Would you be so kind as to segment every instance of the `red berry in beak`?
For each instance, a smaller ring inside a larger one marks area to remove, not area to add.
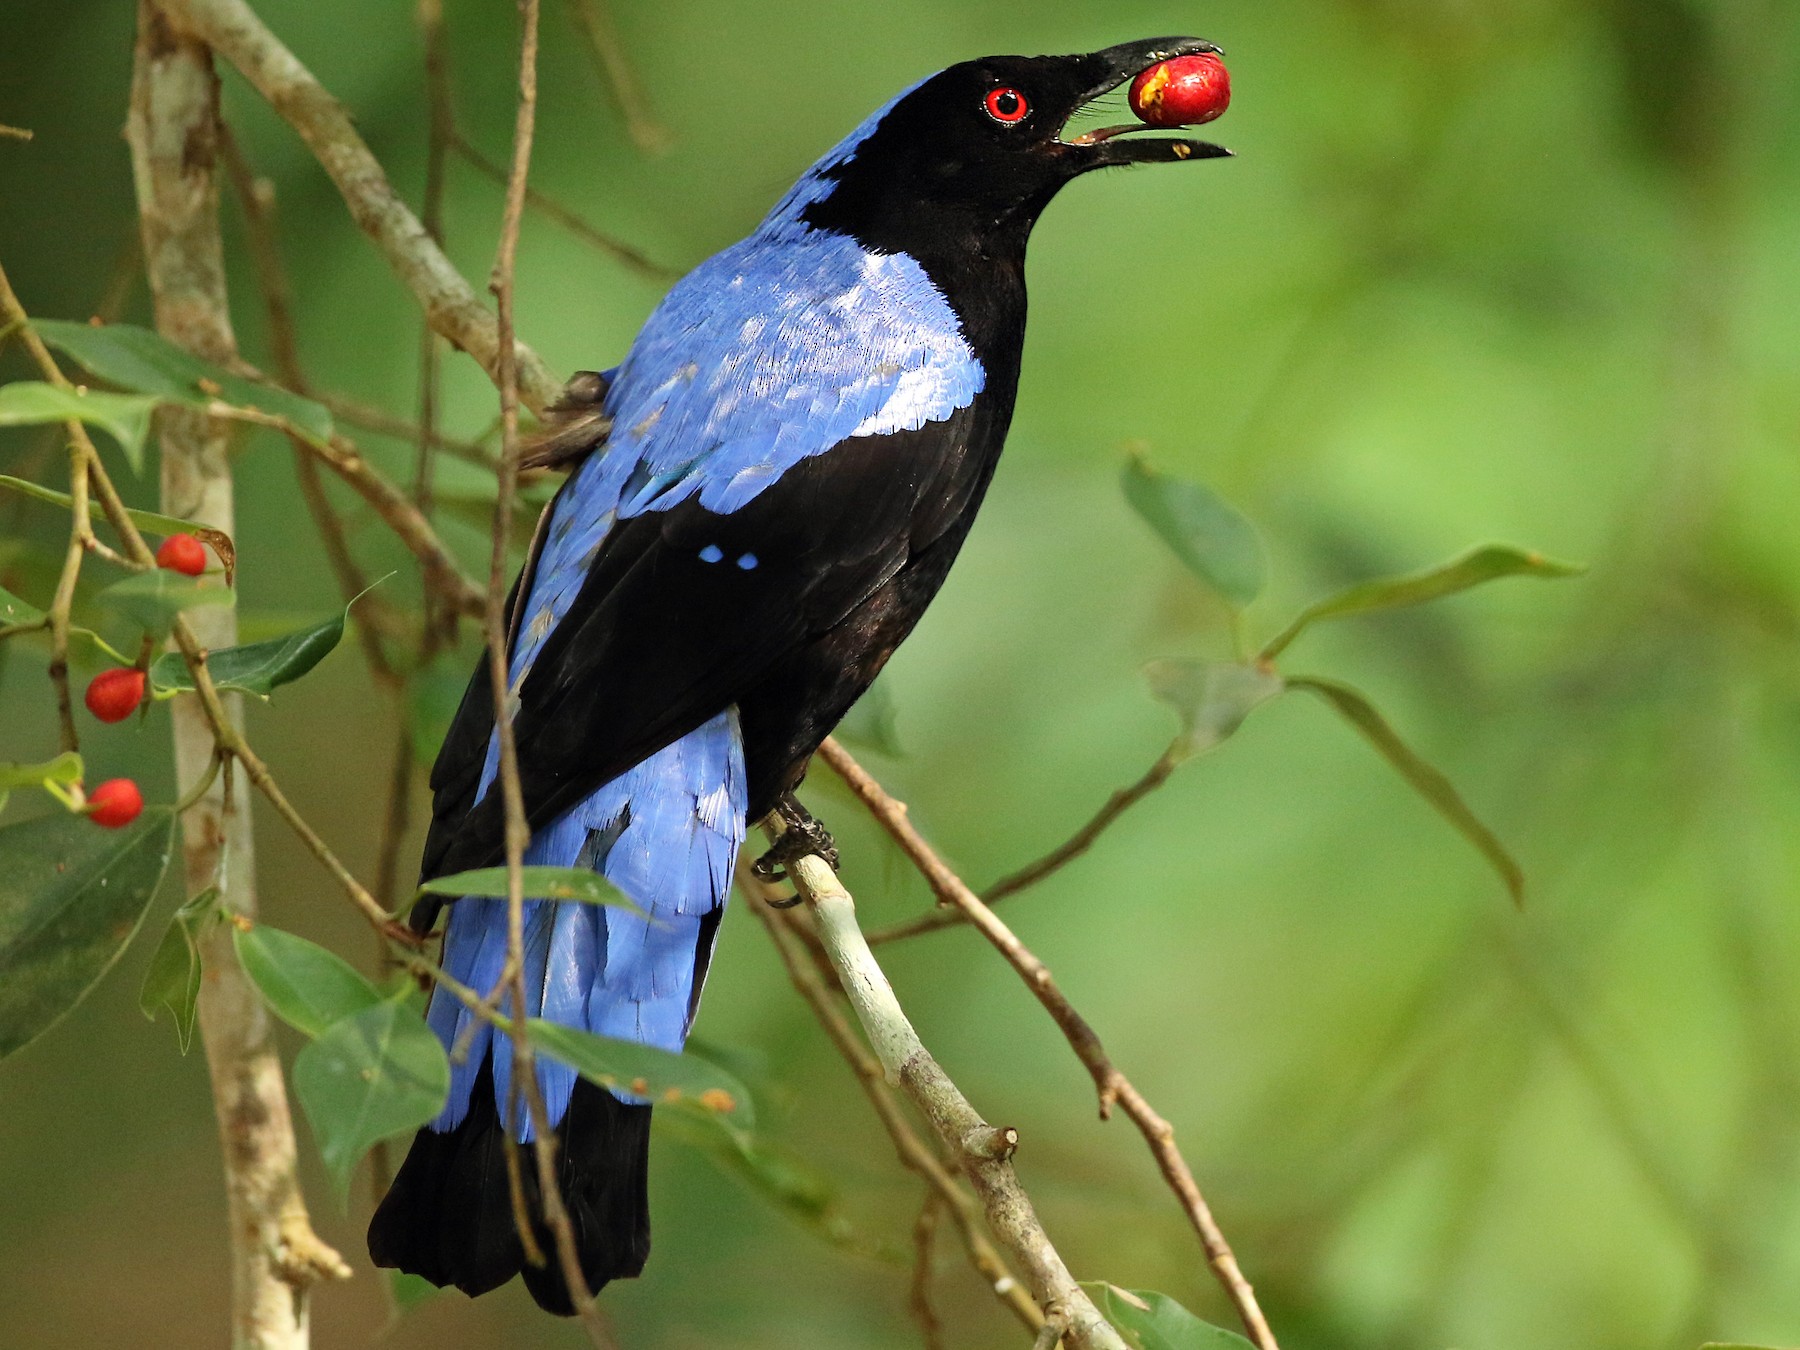
[[[145,693],[146,677],[142,670],[132,669],[110,669],[99,674],[90,682],[84,697],[85,706],[99,720],[106,723],[115,723],[123,720],[139,707]]]
[[[155,556],[158,567],[190,576],[199,576],[206,568],[206,554],[204,546],[194,535],[178,534],[167,538],[157,551]]]
[[[137,818],[143,809],[143,800],[140,790],[133,780],[121,778],[103,782],[88,794],[89,816],[97,824],[109,829],[123,827]]]
[[[1134,78],[1129,94],[1130,109],[1146,124],[1163,129],[1197,125],[1214,120],[1225,112],[1230,102],[1229,72],[1216,54],[1206,53],[1176,57],[1151,67]]]

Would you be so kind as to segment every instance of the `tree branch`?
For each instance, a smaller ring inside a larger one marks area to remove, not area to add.
[[[233,1343],[258,1350],[303,1350],[309,1341],[309,1289],[315,1281],[351,1275],[341,1257],[313,1234],[298,1182],[294,1131],[269,1014],[236,960],[230,925],[215,925],[200,940],[207,977],[200,990],[198,1012],[220,1131],[228,1201],[233,1280]],[[215,167],[219,147],[218,84],[206,46],[176,34],[147,0],[140,4],[131,102],[127,122],[145,256],[160,333],[208,361],[230,361],[236,354],[226,301]],[[189,895],[214,884],[228,913],[249,918],[256,913],[253,843],[247,784],[227,773],[182,814],[184,871]],[[161,421],[163,509],[226,531],[234,528],[227,427],[193,410],[164,409]],[[178,787],[185,793],[212,770],[218,751],[208,711],[195,696],[181,696],[171,706]],[[211,648],[236,643],[235,611],[224,605],[197,613],[188,637]],[[242,718],[236,695],[215,710],[235,730]]]
[[[177,28],[198,38],[230,62],[305,142],[336,185],[357,225],[372,239],[393,270],[423,308],[432,327],[454,345],[470,354],[497,383],[502,378],[499,324],[395,190],[343,107],[242,0],[158,0],[159,6]],[[520,396],[536,411],[548,405],[559,393],[559,384],[534,351],[514,341]]]
[[[610,1341],[582,1271],[572,1223],[562,1197],[556,1162],[557,1141],[537,1079],[534,1055],[526,1025],[528,1006],[524,976],[523,853],[530,839],[519,773],[511,709],[505,600],[509,573],[508,545],[519,471],[519,375],[513,339],[513,280],[537,106],[538,0],[519,0],[522,28],[518,99],[512,161],[498,248],[489,286],[497,300],[502,443],[485,614],[486,639],[499,754],[498,779],[505,810],[505,853],[508,878],[506,968],[511,984],[514,1111],[507,1114],[507,1136],[509,1140],[520,1093],[532,1120],[541,1212],[553,1236],[567,1291],[590,1339],[599,1348]],[[525,1229],[520,1238],[530,1248],[533,1236]]]
[[[990,905],[1039,883],[1072,860],[1084,854],[1123,813],[1165,783],[1181,762],[1175,747],[1170,747],[1132,784],[1115,792],[1093,817],[1069,839],[1039,859],[997,881],[980,893],[983,901]],[[938,909],[914,919],[904,921],[869,934],[870,945],[874,946],[970,922],[966,911],[941,902]]]
[[[943,903],[957,907],[1007,959],[1057,1023],[1093,1079],[1098,1094],[1101,1118],[1108,1118],[1114,1104],[1121,1106],[1143,1135],[1159,1167],[1199,1237],[1208,1262],[1259,1350],[1277,1350],[1276,1340],[1231,1249],[1213,1217],[1183,1155],[1175,1145],[1173,1127],[1153,1109],[1127,1077],[1111,1063],[1096,1032],[1057,987],[1049,970],[935,852],[908,820],[904,805],[888,795],[842,746],[828,738],[819,753],[909,857]]]
[[[1046,1321],[1067,1318],[1067,1337],[1072,1350],[1126,1350],[1125,1344],[1073,1278],[1045,1232],[1011,1165],[1012,1132],[995,1130],[984,1121],[920,1041],[857,925],[853,898],[824,860],[808,855],[790,866],[788,874],[809,906],[821,940],[889,1081],[896,1083],[921,1112],[956,1159],[982,1201],[991,1233],[1017,1262]],[[773,838],[779,830],[764,822]]]
[[[559,201],[536,189],[527,187],[526,203],[584,242],[643,276],[664,281],[675,279],[681,275],[679,271],[659,263],[636,248],[601,231]],[[460,156],[481,174],[502,185],[508,180],[506,171],[489,159],[457,130],[451,132],[451,144]]]
[[[799,949],[807,937],[817,942],[816,935],[803,931],[793,911],[775,908],[770,902],[783,898],[778,889],[754,877],[745,865],[739,867],[738,880],[754,911],[767,928],[790,979],[856,1077],[882,1125],[893,1142],[899,1161],[944,1202],[977,1273],[1027,1330],[1035,1334],[1044,1323],[1042,1312],[982,1231],[980,1213],[970,1197],[913,1128],[893,1094],[880,1062],[871,1055],[841,1012],[807,952]]]

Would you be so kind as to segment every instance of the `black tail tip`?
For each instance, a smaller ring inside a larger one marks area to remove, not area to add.
[[[529,1264],[517,1230],[490,1065],[485,1062],[472,1091],[469,1113],[449,1132],[420,1129],[396,1178],[370,1222],[367,1247],[375,1265],[416,1275],[441,1288],[454,1286],[469,1296],[485,1294],[520,1274],[540,1308],[563,1317],[576,1312],[552,1235],[544,1222],[536,1169],[528,1147],[520,1156],[523,1191],[537,1246],[547,1259],[543,1267]],[[613,1279],[637,1277],[651,1249],[647,1191],[650,1106],[626,1104],[592,1084],[578,1080],[558,1132],[558,1177],[584,1279],[593,1294]]]

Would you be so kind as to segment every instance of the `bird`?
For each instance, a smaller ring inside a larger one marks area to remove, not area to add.
[[[679,1052],[696,1014],[747,824],[777,813],[788,827],[756,867],[769,876],[809,851],[837,862],[830,835],[794,795],[812,755],[920,620],[962,546],[993,476],[1014,410],[1026,323],[1025,248],[1041,212],[1064,185],[1095,169],[1226,157],[1224,147],[1134,126],[1073,133],[1071,119],[1134,76],[1172,58],[1219,50],[1197,38],[1164,36],[1067,56],[995,56],[956,63],[900,91],[806,171],[749,236],[700,264],[665,294],[616,368],[572,379],[536,461],[569,467],[509,600],[507,702],[530,838],[524,862],[596,870],[637,909],[528,898],[525,908],[526,1015]],[[506,1177],[505,1136],[531,1141],[533,1122],[514,1102],[509,1038],[439,987],[426,1018],[453,1058],[448,1102],[418,1134],[368,1228],[373,1262],[478,1296],[520,1275],[540,1307],[564,1316],[576,1310],[557,1261],[526,1261]],[[588,1288],[641,1274],[649,1252],[649,1103],[540,1057],[536,1075],[559,1146],[556,1174]],[[495,709],[484,655],[431,772],[432,818],[420,863],[422,881],[500,862],[505,857]],[[426,897],[413,908],[412,928],[428,934],[445,911],[442,969],[476,991],[495,986],[507,952],[505,900]],[[532,1216],[540,1212],[536,1173],[521,1178]]]

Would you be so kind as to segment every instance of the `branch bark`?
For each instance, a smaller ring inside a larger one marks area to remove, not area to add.
[[[1249,1284],[1174,1140],[1174,1127],[1156,1112],[1131,1081],[1111,1062],[1098,1035],[1057,986],[1048,968],[935,851],[910,823],[904,804],[896,800],[835,740],[827,739],[819,753],[909,857],[943,904],[956,907],[1002,953],[1056,1022],[1095,1083],[1102,1120],[1108,1118],[1115,1103],[1136,1123],[1167,1182],[1196,1231],[1210,1267],[1233,1303],[1252,1341],[1262,1350],[1278,1350],[1276,1340]]]
[[[955,1157],[982,1202],[990,1232],[1016,1262],[1048,1324],[1065,1327],[1064,1336],[1072,1350],[1126,1350],[1125,1343],[1076,1282],[1047,1235],[1012,1167],[1013,1132],[989,1126],[921,1043],[857,924],[853,898],[826,862],[809,855],[789,866],[788,874],[807,903],[828,956],[889,1081],[900,1086]]]
[[[312,1231],[297,1179],[295,1138],[270,1018],[235,958],[229,924],[211,927],[201,950],[206,974],[199,998],[199,1017],[223,1148],[231,1238],[234,1345],[262,1350],[304,1350],[309,1341],[309,1289],[320,1279],[349,1277],[349,1266]],[[219,143],[218,84],[206,46],[178,35],[150,3],[140,2],[131,103],[127,122],[146,263],[160,333],[204,359],[229,362],[236,354],[227,308],[215,169]],[[229,912],[253,917],[256,909],[253,843],[246,778],[227,772],[183,817],[183,862],[188,893],[216,884]],[[161,497],[164,510],[231,532],[234,524],[226,425],[195,411],[168,409],[161,414]],[[178,696],[171,708],[178,787],[183,794],[207,772],[217,752],[212,726],[197,696]],[[233,645],[237,634],[231,607],[208,607],[194,616],[195,634],[207,648]],[[225,705],[233,726],[241,725],[241,710],[234,694]]]
[[[800,930],[791,910],[778,909],[770,902],[782,899],[777,889],[759,880],[742,864],[737,877],[756,914],[764,922],[791,981],[851,1069],[895,1147],[900,1163],[920,1178],[930,1193],[942,1201],[956,1226],[975,1270],[1026,1329],[1035,1335],[1045,1322],[1043,1314],[981,1230],[981,1214],[971,1198],[916,1132],[896,1100],[880,1063],[866,1048],[839,1009],[808,951],[801,950],[803,939],[817,936]]]
[[[242,0],[158,0],[159,6],[178,29],[204,42],[232,64],[305,142],[336,185],[357,225],[370,237],[405,286],[417,298],[434,330],[473,357],[498,385],[501,377],[500,325],[395,190],[344,108]],[[536,352],[514,340],[520,396],[536,411],[555,400],[560,386]]]

